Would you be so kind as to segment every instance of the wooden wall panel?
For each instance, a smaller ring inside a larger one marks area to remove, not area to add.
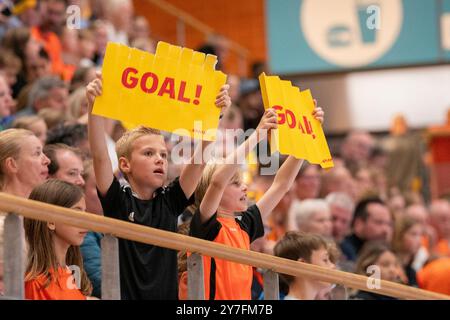
[[[182,10],[187,12],[204,23],[230,39],[238,43],[249,50],[250,54],[246,66],[250,66],[252,62],[259,60],[265,61],[267,53],[266,49],[265,10],[264,0],[165,0]],[[134,0],[136,14],[145,16],[148,20],[151,26],[153,36],[159,40],[167,41],[172,43],[176,43],[176,19],[162,11],[145,0]],[[192,48],[196,48],[203,43],[205,39],[201,33],[187,27],[186,30],[186,46]],[[227,73],[238,73],[238,63],[237,58],[234,54],[230,54],[223,63],[224,69]]]

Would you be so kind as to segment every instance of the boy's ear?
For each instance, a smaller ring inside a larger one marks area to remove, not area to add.
[[[55,223],[53,222],[47,222],[47,226],[51,231],[55,231],[56,227]]]
[[[128,159],[122,156],[122,157],[119,158],[119,167],[122,172],[126,174],[127,174],[131,171],[130,168],[130,163]]]
[[[19,168],[18,167],[16,160],[12,157],[8,157],[5,161],[4,163],[4,167],[6,170],[7,171],[13,173],[17,173]]]

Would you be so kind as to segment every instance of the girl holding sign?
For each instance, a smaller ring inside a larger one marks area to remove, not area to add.
[[[277,128],[277,115],[274,109],[267,109],[256,130],[248,139],[226,158],[223,164],[211,164],[206,167],[195,193],[196,204],[198,208],[195,213],[190,226],[190,234],[196,237],[235,247],[249,250],[251,242],[264,235],[262,218],[268,215],[275,207],[292,185],[303,161],[290,156],[278,171],[270,188],[255,205],[247,207],[247,187],[243,182],[238,159],[244,159],[253,148],[267,135],[267,131]],[[247,300],[251,299],[252,267],[232,262],[204,256],[205,298],[213,300],[243,299]],[[322,123],[324,114],[321,108],[316,107],[312,115]]]

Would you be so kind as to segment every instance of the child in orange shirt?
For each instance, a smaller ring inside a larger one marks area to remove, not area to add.
[[[29,249],[25,280],[25,298],[33,300],[87,300],[93,288],[83,268],[83,262],[79,247],[82,243],[87,230],[58,223],[40,221],[24,218],[24,227]],[[85,212],[86,206],[83,191],[75,185],[59,180],[50,179],[39,186],[34,188],[30,195],[30,199],[52,204]],[[68,266],[75,266],[80,272],[74,276]],[[78,289],[75,277],[79,279],[80,286]]]
[[[277,114],[274,109],[267,109],[261,120],[256,131],[251,134],[249,138],[227,157],[224,164],[211,164],[206,167],[201,180],[195,192],[195,200],[198,207],[192,219],[190,227],[190,235],[196,237],[237,248],[249,250],[251,242],[264,235],[264,230],[262,218],[267,216],[281,200],[291,187],[303,162],[290,155],[278,171],[272,184],[263,196],[252,206],[247,207],[247,187],[242,180],[242,175],[239,171],[239,159],[244,159],[256,146],[263,138],[266,132],[277,128]],[[251,300],[252,267],[216,258],[204,257],[205,298],[212,300]],[[322,123],[324,114],[321,108],[315,108],[313,116]]]

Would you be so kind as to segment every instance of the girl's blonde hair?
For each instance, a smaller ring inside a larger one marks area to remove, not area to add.
[[[51,271],[57,272],[59,266],[58,264],[53,243],[54,232],[48,228],[47,222],[24,218],[25,235],[29,246],[25,282],[42,275],[48,279],[45,284],[46,288],[53,280]],[[29,199],[52,204],[68,208],[74,205],[84,197],[82,189],[70,183],[54,179],[50,179],[38,186],[34,188],[29,197]],[[74,265],[79,267],[81,272],[81,283],[80,290],[86,296],[91,294],[92,286],[83,267],[83,260],[79,246],[70,246],[66,255],[66,265]]]
[[[202,176],[194,193],[195,197],[195,208],[199,208],[201,202],[206,193],[207,190],[211,182],[212,177],[214,173],[219,167],[223,165],[227,165],[224,159],[213,159],[206,165],[203,171]],[[236,172],[230,181],[231,182],[242,182],[242,172],[239,168]]]
[[[29,136],[34,136],[34,133],[28,130],[24,129],[8,129],[0,132],[0,190],[3,190],[5,187],[5,171],[4,167],[6,159],[11,158],[9,157],[16,158],[19,156],[20,151],[23,141],[23,139]]]

